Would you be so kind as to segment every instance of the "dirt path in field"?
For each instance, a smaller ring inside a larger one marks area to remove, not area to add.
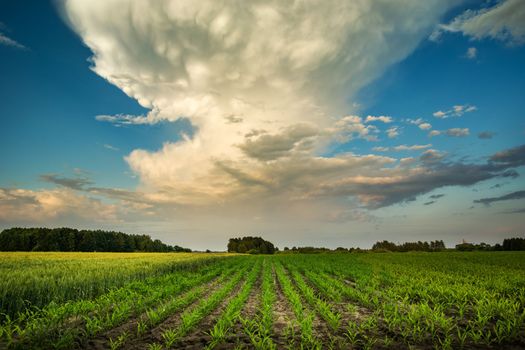
[[[274,312],[273,335],[272,339],[279,349],[283,349],[287,347],[290,341],[294,341],[297,345],[300,340],[300,329],[295,315],[293,312],[292,307],[285,295],[276,274],[274,266],[272,264],[272,277],[276,295],[276,299],[274,305]]]
[[[141,315],[131,318],[121,325],[111,329],[98,336],[87,340],[80,348],[83,349],[96,350],[109,349],[110,347],[111,339],[115,339],[122,334],[127,332],[128,338],[124,344],[119,348],[124,349],[131,348],[131,343],[139,339],[143,339],[147,334],[142,337],[137,337],[136,330],[137,332],[137,325],[139,321],[146,319],[146,314],[144,311]],[[211,293],[218,288],[219,275],[210,281],[205,283],[205,292],[201,298],[201,299],[206,297]],[[159,327],[169,323],[172,318],[188,308],[194,307],[200,299],[198,299],[184,309],[169,317],[158,326],[149,331],[147,331],[148,333]],[[188,294],[193,290],[202,286],[197,286],[186,292],[178,295],[174,298],[181,298]],[[169,301],[168,297],[165,301]]]

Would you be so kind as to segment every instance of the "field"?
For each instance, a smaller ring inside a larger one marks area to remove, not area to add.
[[[115,349],[298,349],[387,349],[391,348],[438,349],[478,348],[509,349],[525,348],[525,254],[521,252],[443,252],[439,253],[379,253],[254,256],[221,254],[47,253],[3,253],[0,257],[0,297],[1,305],[0,348]]]

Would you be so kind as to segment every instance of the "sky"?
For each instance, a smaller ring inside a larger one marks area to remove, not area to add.
[[[110,0],[0,1],[0,229],[16,226],[61,227],[118,230],[129,233],[148,234],[167,243],[198,249],[225,250],[228,238],[255,234],[283,246],[368,247],[380,239],[396,242],[442,240],[450,247],[463,241],[495,243],[509,237],[525,237],[525,3],[520,0],[482,1],[441,0],[275,1],[160,0],[155,2]]]

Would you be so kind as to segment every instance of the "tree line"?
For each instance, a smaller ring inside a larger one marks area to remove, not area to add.
[[[376,242],[371,249],[351,248],[340,247],[333,249],[322,247],[314,247],[310,246],[302,247],[286,247],[279,253],[301,253],[305,254],[328,253],[355,253],[371,251],[372,252],[397,252],[420,251],[432,252],[456,250],[459,251],[514,251],[525,250],[525,238],[508,238],[503,240],[502,244],[498,243],[494,245],[483,243],[476,244],[464,242],[455,246],[455,248],[447,248],[442,240],[428,241],[406,242],[399,244],[385,240]]]
[[[502,244],[498,243],[492,246],[489,244],[483,242],[478,244],[464,242],[460,244],[456,245],[456,250],[465,251],[525,251],[525,238],[507,238],[503,240]]]
[[[0,251],[47,251],[116,252],[191,252],[191,249],[181,247],[176,245],[172,246],[165,244],[158,239],[152,240],[149,235],[138,235],[126,234],[121,232],[97,230],[80,230],[69,228],[22,228],[16,227],[3,230],[0,234]]]
[[[441,251],[446,249],[444,242],[442,240],[438,240],[429,242],[425,241],[410,242],[406,242],[399,245],[385,240],[380,242],[376,242],[372,247],[372,251],[382,251],[380,250],[389,251],[397,251],[401,252],[414,251]]]

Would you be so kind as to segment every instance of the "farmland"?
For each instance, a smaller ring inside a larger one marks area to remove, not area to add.
[[[438,253],[282,254],[268,256],[254,255],[176,253],[172,254],[140,253],[3,253],[0,258],[0,298],[3,315],[0,330],[0,348],[156,349],[183,348],[231,349],[236,348],[265,349],[306,348],[310,349],[467,348],[525,348],[525,254],[521,252],[442,252]]]

